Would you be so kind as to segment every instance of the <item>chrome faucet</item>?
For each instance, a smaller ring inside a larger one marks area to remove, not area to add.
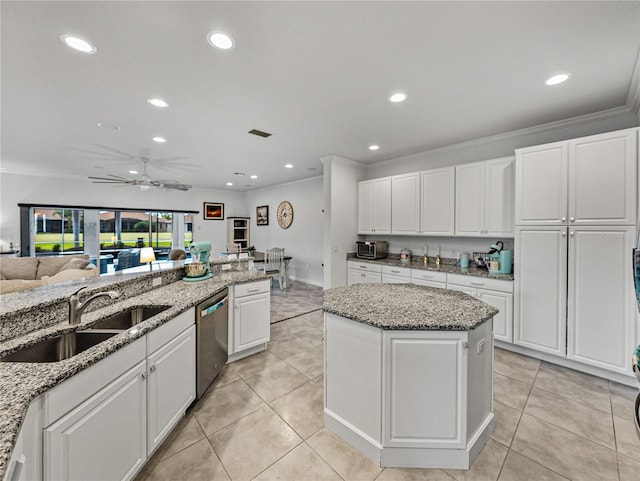
[[[120,293],[116,291],[109,291],[96,293],[88,298],[83,302],[80,302],[80,297],[79,293],[86,288],[86,285],[72,294],[69,299],[69,323],[72,325],[77,325],[80,323],[82,314],[90,302],[95,299],[100,297],[107,296],[112,299],[116,299],[120,297]]]

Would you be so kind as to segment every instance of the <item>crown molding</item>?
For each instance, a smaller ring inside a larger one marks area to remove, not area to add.
[[[367,167],[375,165],[384,165],[390,163],[395,163],[402,159],[408,159],[420,155],[429,155],[439,154],[478,147],[483,145],[507,141],[518,138],[523,138],[542,134],[550,132],[555,132],[580,126],[611,121],[611,120],[628,118],[637,123],[637,114],[630,109],[628,105],[624,106],[556,121],[516,130],[511,131],[440,147],[411,154],[368,164]]]
[[[311,182],[318,180],[322,180],[324,175],[318,175],[312,177],[301,179],[279,184],[269,186],[261,187],[257,189],[247,190],[241,193],[246,194],[257,192],[262,192],[281,188],[287,186],[289,186]]]
[[[361,162],[334,155],[329,155],[327,156],[320,157],[320,161],[325,165],[330,162],[335,162],[347,166],[351,167],[360,168],[366,167],[366,164]]]

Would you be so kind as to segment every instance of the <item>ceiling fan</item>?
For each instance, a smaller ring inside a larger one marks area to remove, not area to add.
[[[110,174],[106,174],[110,177],[97,177],[89,176],[90,179],[94,179],[94,183],[118,184],[123,185],[137,186],[142,191],[152,188],[161,188],[184,191],[187,191],[193,187],[188,184],[184,184],[174,180],[152,180],[147,174],[147,167],[149,159],[145,157],[141,158],[143,165],[143,174],[138,178],[133,179]]]

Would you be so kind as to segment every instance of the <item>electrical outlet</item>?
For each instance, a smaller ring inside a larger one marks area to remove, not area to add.
[[[479,341],[477,345],[477,353],[479,354],[485,351],[485,339],[483,339]]]
[[[157,287],[162,285],[162,278],[160,277],[156,277],[152,279],[152,287]]]

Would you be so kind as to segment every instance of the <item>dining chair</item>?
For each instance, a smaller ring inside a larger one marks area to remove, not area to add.
[[[285,270],[284,263],[284,248],[276,248],[268,249],[265,256],[264,272],[271,277],[269,279],[278,278],[280,290],[283,290]]]

